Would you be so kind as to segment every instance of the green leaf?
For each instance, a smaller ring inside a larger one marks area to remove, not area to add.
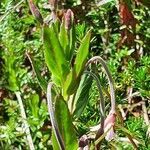
[[[86,106],[88,102],[89,96],[89,92],[92,85],[92,78],[93,80],[92,76],[87,76],[89,75],[84,74],[81,79],[81,81],[75,97],[74,106],[75,104],[74,108],[74,112],[73,115],[78,118],[79,118],[81,114]]]
[[[54,23],[53,25],[54,25],[56,32],[57,33],[61,32],[60,31],[60,29],[61,21],[58,19],[60,18],[57,18]]]
[[[66,23],[62,22],[60,29],[59,37],[60,43],[64,51],[66,59],[69,61],[69,50],[70,52],[69,47],[69,39],[67,30],[65,28],[65,24]]]
[[[51,135],[52,145],[54,150],[59,150],[60,149],[55,135],[53,131],[52,132],[52,137]]]
[[[38,118],[39,106],[39,95],[38,94],[35,94],[31,95],[31,96],[29,100],[29,104],[32,114],[35,118]]]
[[[66,59],[65,60],[65,55],[63,49],[60,44],[58,36],[57,31],[55,28],[54,24],[52,24],[50,28],[48,27],[44,27],[44,38],[45,52],[45,56],[46,62],[48,66],[49,69],[55,78],[55,79],[57,78],[58,82],[59,80],[62,84],[66,77],[69,72],[69,65]]]
[[[5,65],[4,66],[5,70],[7,70],[7,77],[8,85],[6,85],[6,89],[7,88],[12,91],[17,91],[19,90],[19,86],[18,79],[16,73],[16,71],[15,62],[17,58],[15,56],[12,50],[8,50],[8,53],[4,54],[7,56],[4,56]],[[10,59],[7,58],[12,58]]]
[[[68,75],[66,80],[63,85],[63,91],[64,93],[63,94],[65,98],[67,95],[72,95],[77,89],[79,85],[82,73],[82,72],[84,69],[84,68],[86,61],[89,51],[89,47],[90,41],[91,32],[89,31],[83,39],[79,48],[77,54],[75,61],[75,65],[74,66]]]
[[[69,62],[70,62],[73,55],[73,53],[75,49],[75,42],[76,40],[75,27],[73,23],[70,30],[67,30],[65,27],[65,22],[62,22],[60,29],[59,38],[62,48],[63,47],[66,58]]]
[[[50,71],[55,77],[55,79],[56,77],[58,81],[60,81],[60,77],[61,75],[59,71],[58,67],[54,54],[54,50],[51,44],[50,34],[51,34],[50,30],[47,26],[45,27],[44,28],[44,36],[43,34],[44,38],[44,45],[45,47],[44,52],[45,60],[49,70],[50,70]]]
[[[73,23],[71,28],[69,32],[69,42],[70,46],[69,59],[70,61],[72,59],[74,51],[75,51],[75,47],[76,37],[75,27],[74,23]]]
[[[78,50],[77,51],[77,55],[75,61],[75,67],[74,65],[76,72],[77,76],[83,71],[87,58],[87,57],[89,53],[89,48],[91,33],[91,31],[88,31],[88,32],[85,36],[81,42],[81,44]]]
[[[77,77],[75,70],[75,68],[73,68],[68,75],[65,82],[63,86],[63,95],[66,99],[66,97],[73,94],[76,90],[77,89],[80,82],[80,76]]]
[[[9,69],[9,75],[8,80],[9,86],[7,86],[9,87],[5,86],[12,91],[18,91],[19,89],[19,88],[18,84],[15,70],[14,71],[11,67],[11,69]]]
[[[61,45],[59,41],[59,36],[56,29],[55,28],[54,24],[52,24],[50,28],[50,39],[51,43],[50,43],[54,51],[54,56],[58,65],[58,66],[60,69],[62,76],[66,77],[64,76],[67,74],[69,73],[65,71],[69,71],[69,66],[67,60],[65,58],[65,54]]]
[[[72,119],[68,108],[66,103],[61,95],[60,95],[56,98],[55,109],[55,115],[58,125],[59,130],[61,134],[65,144],[65,149],[68,150],[77,150],[78,147],[78,143],[74,128],[72,121]]]

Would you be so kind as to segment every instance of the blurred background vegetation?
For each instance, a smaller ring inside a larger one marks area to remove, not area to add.
[[[105,59],[107,62],[113,77],[115,83],[116,99],[119,111],[123,117],[124,125],[132,135],[140,140],[139,145],[139,149],[144,150],[150,150],[150,131],[149,127],[150,107],[150,21],[150,3],[143,0],[123,0],[117,1],[113,0],[103,5],[95,0],[60,0],[58,3],[58,9],[57,14],[59,18],[62,18],[63,13],[69,8],[74,12],[75,18],[77,37],[80,41],[88,29],[92,29],[92,37],[90,47],[90,54],[89,58],[93,56],[98,55]],[[46,98],[44,91],[41,88],[36,77],[26,53],[29,53],[34,59],[34,61],[45,81],[50,81],[49,74],[43,56],[42,31],[41,26],[32,15],[26,0],[1,0],[0,3],[0,150],[16,150],[28,149],[24,128],[22,124],[23,119],[20,114],[17,98],[15,94],[15,90],[20,90],[27,117],[27,121],[30,127],[31,133],[36,150],[43,150],[52,149],[50,140],[51,132],[51,125],[47,111]],[[89,132],[91,126],[98,125],[99,119],[98,92],[95,82],[93,85],[90,91],[89,102],[81,117],[77,122],[78,137]],[[134,149],[130,143],[126,141],[124,133],[120,130],[118,133],[119,137],[113,142],[104,142],[102,148],[105,149],[128,149]],[[47,0],[35,0],[35,2],[43,16],[45,18],[45,22],[49,21],[51,11]],[[100,78],[106,98],[107,107],[109,108],[109,101],[107,97],[108,89],[103,73]]]

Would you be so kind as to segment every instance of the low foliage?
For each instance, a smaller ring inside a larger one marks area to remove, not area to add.
[[[5,150],[20,149],[82,149],[86,147],[93,149],[137,149],[146,150],[150,149],[149,137],[150,131],[149,123],[150,73],[150,68],[149,43],[150,39],[149,30],[150,22],[148,18],[150,18],[149,1],[139,0],[130,1],[126,0],[110,1],[91,1],[79,0],[63,1],[63,3],[51,0],[47,1],[31,0],[24,1],[8,0],[2,0],[0,3],[0,102],[0,149]],[[114,100],[113,93],[113,88],[111,84],[111,76],[108,74],[111,73],[114,83],[115,91],[116,95]],[[116,100],[116,108],[112,108]],[[91,58],[97,55],[98,57]]]

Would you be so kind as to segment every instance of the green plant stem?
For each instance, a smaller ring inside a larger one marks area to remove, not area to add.
[[[94,56],[96,57],[93,57],[87,62],[86,67],[90,66],[88,65],[97,61],[103,66],[103,67],[107,76],[107,78],[109,82],[110,89],[111,103],[111,113],[116,113],[116,109],[115,106],[116,108],[115,104],[116,106],[115,102],[115,98],[114,85],[112,77],[108,68],[105,61],[99,56]]]
[[[15,93],[19,104],[22,120],[23,118],[23,122],[25,127],[25,131],[27,138],[28,143],[30,150],[35,150],[33,142],[30,131],[29,126],[27,122],[27,119],[25,111],[21,97],[20,92],[18,91],[16,92]]]
[[[65,150],[65,147],[62,137],[58,128],[58,126],[54,116],[54,113],[52,101],[52,88],[53,84],[54,83],[50,82],[47,87],[47,96],[48,110],[50,117],[51,122],[55,136],[57,140],[58,144],[60,148],[60,150]]]

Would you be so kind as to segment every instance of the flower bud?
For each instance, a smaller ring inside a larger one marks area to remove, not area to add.
[[[69,9],[68,9],[64,16],[65,24],[65,28],[68,30],[70,30],[71,27],[73,22],[74,16],[73,12]]]
[[[29,6],[32,13],[35,18],[42,24],[43,24],[43,19],[41,14],[37,7],[33,2],[33,0],[29,0]]]

